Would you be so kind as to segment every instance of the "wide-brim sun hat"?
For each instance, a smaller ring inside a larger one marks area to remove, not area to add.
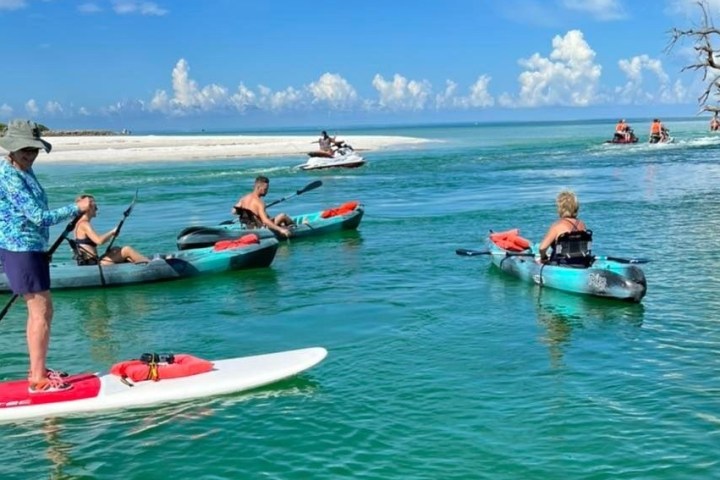
[[[42,149],[49,153],[52,147],[51,144],[41,138],[40,129],[36,123],[28,120],[18,120],[11,121],[8,125],[6,130],[0,140],[0,146],[10,152],[14,152],[26,148],[35,148]]]

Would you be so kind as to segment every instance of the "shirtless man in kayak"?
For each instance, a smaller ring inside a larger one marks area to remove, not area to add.
[[[267,215],[265,203],[262,197],[266,195],[269,189],[269,179],[264,176],[258,176],[255,180],[254,187],[252,192],[240,198],[233,208],[232,213],[240,216],[240,220],[250,228],[260,228],[264,226],[286,237],[290,237],[291,231],[286,227],[293,224],[292,220],[286,213],[281,213],[272,218]]]

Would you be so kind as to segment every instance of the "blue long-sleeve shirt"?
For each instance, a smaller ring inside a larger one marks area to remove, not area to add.
[[[47,196],[31,169],[27,171],[22,171],[13,167],[8,160],[2,159],[0,163],[0,247],[6,250],[18,252],[29,251],[47,251],[49,239],[49,227],[77,216],[80,212],[79,208],[74,204],[49,211]]]

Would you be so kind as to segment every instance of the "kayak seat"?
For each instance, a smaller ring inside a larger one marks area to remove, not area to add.
[[[66,237],[66,241],[67,240],[73,253],[72,258],[77,262],[78,266],[89,266],[98,264],[98,260],[97,256],[78,246],[77,242],[74,240]]]
[[[236,205],[235,210],[239,218],[240,223],[245,225],[246,228],[263,228],[263,224],[256,214],[250,210],[243,207],[237,207]]]
[[[591,252],[592,238],[592,230],[574,231],[564,233],[558,236],[553,246],[553,251],[548,263],[552,264],[577,267],[582,268],[587,268],[591,266],[595,259]]]

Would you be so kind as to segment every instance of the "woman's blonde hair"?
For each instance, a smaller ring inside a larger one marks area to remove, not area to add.
[[[579,203],[574,192],[568,190],[564,190],[557,195],[556,203],[558,214],[561,218],[576,218],[579,210]]]

